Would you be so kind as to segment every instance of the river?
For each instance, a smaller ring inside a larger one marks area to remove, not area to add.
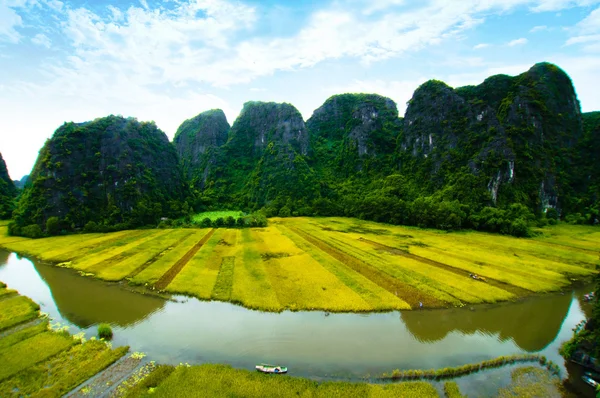
[[[558,353],[559,346],[572,336],[572,330],[591,310],[591,306],[580,298],[590,289],[577,289],[565,294],[551,294],[527,299],[519,302],[441,310],[430,310],[364,314],[329,314],[322,312],[297,312],[269,313],[250,310],[229,303],[208,302],[176,295],[169,300],[130,291],[126,285],[110,283],[80,276],[75,271],[20,257],[12,252],[0,251],[0,280],[40,304],[42,310],[54,320],[69,327],[72,333],[85,332],[88,337],[96,335],[96,325],[101,322],[110,323],[113,329],[115,346],[128,345],[132,351],[144,352],[156,362],[172,364],[226,363],[241,368],[252,369],[256,363],[265,362],[280,363],[288,366],[292,375],[324,379],[332,378],[353,380],[399,369],[425,369],[455,366],[494,358],[498,356],[522,353],[538,353],[559,364],[566,376],[564,361]],[[478,377],[482,385],[498,379],[497,385],[506,384],[510,374],[508,369],[467,377],[468,382],[459,382],[465,393],[478,387]]]

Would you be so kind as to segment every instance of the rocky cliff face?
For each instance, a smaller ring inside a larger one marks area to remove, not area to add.
[[[543,63],[534,66],[527,72],[515,77],[500,75],[489,78],[480,85],[453,89],[439,81],[430,81],[422,85],[413,95],[404,118],[403,134],[399,142],[400,165],[403,172],[417,174],[420,178],[431,182],[431,189],[438,189],[448,182],[449,175],[466,167],[473,174],[486,178],[491,203],[502,204],[525,201],[530,207],[541,209],[553,207],[569,206],[569,186],[571,169],[574,163],[573,151],[582,136],[581,113],[575,92],[569,77],[555,65]]]
[[[66,123],[58,129],[42,148],[15,215],[16,224],[21,227],[35,223],[43,227],[48,217],[59,217],[64,228],[80,228],[90,221],[105,222],[111,224],[143,225],[156,222],[161,216],[177,216],[186,194],[186,188],[176,151],[164,133],[158,129],[154,123],[139,122],[135,119],[111,116],[84,123]]]
[[[344,94],[331,97],[320,107],[313,114],[307,122],[307,127],[310,133],[315,162],[318,166],[337,168],[346,176],[355,172],[363,171],[370,165],[374,168],[382,166],[381,162],[372,165],[374,159],[381,160],[388,155],[393,154],[395,147],[395,140],[400,128],[400,122],[396,105],[391,99],[374,94]]]
[[[12,180],[10,179],[6,165],[4,159],[0,153],[0,219],[7,219],[11,217],[12,212],[14,209],[14,200],[17,195],[17,191]]]
[[[185,176],[192,181],[193,185],[201,189],[205,187],[206,180],[211,171],[216,161],[216,150],[226,143],[230,126],[223,111],[219,109],[214,109],[202,113],[191,119],[184,121],[178,129],[174,138],[174,143],[183,165]]]
[[[278,197],[303,196],[305,190],[312,191],[315,185],[310,180],[312,173],[304,159],[309,150],[309,136],[301,115],[296,108],[289,104],[254,102],[247,102],[244,106],[240,114],[229,131],[227,142],[215,151],[214,163],[205,179],[202,203],[210,205],[236,202],[246,207],[261,207]]]

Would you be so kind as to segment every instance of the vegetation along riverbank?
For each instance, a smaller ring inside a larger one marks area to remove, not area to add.
[[[595,274],[600,244],[600,234],[595,227],[559,224],[540,229],[536,238],[516,238],[477,232],[447,232],[390,225],[345,218],[273,218],[267,228],[199,228],[131,230],[111,233],[80,234],[32,240],[27,238],[8,236],[6,224],[0,226],[0,247],[75,269],[83,275],[111,281],[124,281],[156,290],[190,295],[206,300],[230,301],[251,308],[269,311],[296,310],[317,310],[353,312],[399,310],[458,306],[514,300],[534,294],[560,290],[572,284],[588,280]]]

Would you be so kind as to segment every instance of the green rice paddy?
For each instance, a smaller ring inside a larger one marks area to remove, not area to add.
[[[595,227],[560,225],[543,228],[535,239],[525,239],[466,231],[453,233],[390,225],[345,218],[272,218],[269,227],[250,229],[164,229],[125,231],[106,234],[83,234],[33,240],[6,236],[6,226],[0,226],[0,246],[75,269],[85,275],[111,281],[125,280],[157,290],[185,294],[207,300],[231,301],[250,308],[269,311],[296,310],[322,310],[340,312],[362,312],[412,309],[422,307],[447,307],[507,301],[534,294],[560,290],[577,281],[583,281],[595,274],[600,252],[600,232]],[[212,216],[222,216],[233,212],[211,212]],[[481,276],[480,280],[472,279],[471,274]]]

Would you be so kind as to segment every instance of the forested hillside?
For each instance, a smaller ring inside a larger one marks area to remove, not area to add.
[[[9,219],[11,215],[14,208],[14,201],[17,194],[17,190],[13,182],[10,178],[7,170],[5,162],[1,154],[0,155],[0,219]]]
[[[80,228],[90,221],[106,225],[141,225],[155,222],[161,216],[173,217],[195,211],[231,209],[250,211],[263,210],[266,216],[350,216],[384,222],[447,229],[471,228],[522,236],[528,234],[530,225],[556,222],[558,217],[574,223],[598,223],[599,161],[595,154],[600,138],[600,112],[582,114],[572,82],[565,72],[550,63],[540,63],[518,76],[494,75],[479,85],[455,88],[435,79],[424,83],[416,90],[402,119],[393,100],[374,94],[344,94],[331,97],[305,122],[296,107],[285,103],[247,102],[231,128],[222,110],[212,109],[182,123],[171,145],[155,125],[112,116],[82,124],[67,123],[58,129],[42,150],[15,216],[17,228],[37,223],[43,230],[49,217],[58,217],[64,228]]]
[[[157,223],[161,217],[177,217],[189,212],[185,202],[188,192],[175,148],[168,140],[167,136],[152,123],[140,122],[132,118],[111,116],[84,123],[66,123],[60,127],[42,148],[27,185],[23,192],[11,226],[12,232],[33,235],[41,232],[40,227],[50,233],[83,228],[90,230],[98,229],[119,229]]]

